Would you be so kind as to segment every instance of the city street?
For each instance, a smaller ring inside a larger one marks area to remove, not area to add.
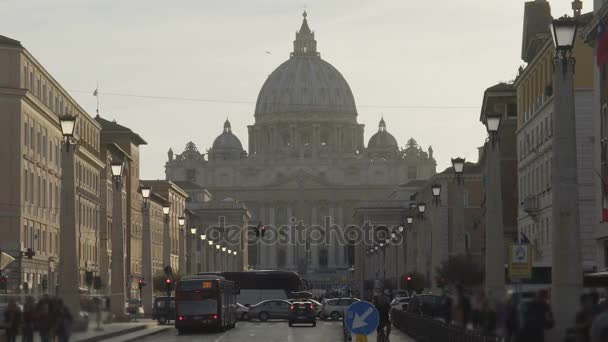
[[[289,327],[286,321],[261,322],[253,321],[251,322],[239,322],[236,328],[223,333],[197,333],[180,335],[174,330],[164,333],[155,335],[139,340],[148,342],[159,341],[157,342],[165,341],[169,342],[174,341],[203,341],[216,342],[257,341],[271,342],[312,341],[318,342],[343,341],[342,322],[333,322],[318,321],[317,326],[313,328],[308,325]],[[396,342],[407,342],[414,341],[395,329],[391,333],[391,341]],[[375,335],[368,336],[368,341],[376,341]]]

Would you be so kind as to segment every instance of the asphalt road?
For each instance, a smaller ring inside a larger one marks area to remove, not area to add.
[[[315,328],[308,325],[289,327],[286,321],[276,321],[264,322],[252,321],[250,322],[238,322],[236,328],[223,333],[198,333],[178,335],[175,329],[166,333],[150,336],[139,341],[150,342],[179,342],[194,341],[217,342],[234,342],[238,341],[255,342],[297,342],[301,341],[322,342],[328,342],[343,341],[342,322],[326,321],[318,321]],[[394,329],[391,335],[391,342],[415,342]],[[376,342],[375,336],[369,336],[368,342]]]

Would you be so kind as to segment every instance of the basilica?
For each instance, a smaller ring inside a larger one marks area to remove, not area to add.
[[[254,225],[260,224],[279,231],[297,221],[309,226],[329,223],[343,230],[353,223],[353,213],[362,201],[387,200],[399,185],[410,181],[427,179],[435,174],[436,164],[431,146],[425,151],[411,138],[403,149],[389,130],[389,126],[381,117],[376,131],[366,143],[364,139],[364,125],[357,122],[357,109],[351,88],[341,73],[333,66],[321,58],[314,33],[309,27],[305,11],[301,27],[297,33],[290,56],[268,76],[258,95],[253,124],[248,126],[247,150],[232,132],[230,122],[226,120],[222,131],[205,152],[200,151],[191,141],[181,154],[174,154],[170,149],[166,166],[166,179],[176,181],[189,181],[209,191],[215,199],[236,200],[245,204]],[[298,271],[311,281],[343,281],[354,262],[354,244],[331,241],[324,244],[258,244],[249,246],[248,262],[250,267],[258,269],[281,269]]]

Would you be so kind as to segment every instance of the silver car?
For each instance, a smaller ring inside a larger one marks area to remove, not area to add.
[[[257,318],[261,321],[266,321],[269,319],[289,319],[291,303],[286,300],[266,300],[251,306],[250,305],[248,314],[250,319]]]
[[[333,320],[339,320],[343,315],[345,310],[352,304],[361,300],[354,298],[334,298],[332,299],[328,299],[324,300],[321,312],[321,318],[330,318]]]

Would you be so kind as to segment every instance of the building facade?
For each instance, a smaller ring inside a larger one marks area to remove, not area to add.
[[[0,35],[0,107],[2,114],[0,129],[5,141],[0,154],[4,168],[3,180],[5,189],[0,196],[0,224],[6,228],[0,247],[5,252],[17,258],[4,272],[9,278],[9,289],[14,290],[24,289],[36,293],[54,291],[56,282],[56,267],[59,260],[60,238],[60,221],[61,167],[60,153],[62,137],[58,117],[67,114],[77,116],[76,136],[79,144],[76,160],[77,207],[79,238],[78,248],[74,257],[78,258],[80,265],[80,287],[86,287],[84,277],[85,271],[99,272],[98,263],[99,220],[101,191],[100,172],[105,165],[100,159],[100,126],[74,100],[35,58],[16,40]],[[22,257],[22,252],[29,250],[35,254],[30,258]]]
[[[245,151],[240,141],[232,132],[230,122],[226,121],[223,130],[207,153],[200,153],[194,143],[189,143],[183,153],[174,156],[170,149],[165,176],[170,180],[196,183],[208,190],[217,200],[232,199],[244,203],[250,212],[253,225],[264,225],[274,232],[294,230],[290,227],[301,223],[309,228],[313,225],[344,228],[353,223],[353,211],[360,200],[387,198],[397,185],[412,179],[427,179],[436,172],[432,149],[424,152],[412,139],[405,150],[400,149],[397,141],[388,131],[386,122],[381,119],[377,131],[365,146],[363,125],[357,122],[357,111],[353,94],[347,82],[337,69],[320,57],[314,33],[310,29],[304,12],[304,19],[296,37],[290,58],[269,75],[259,93],[254,116],[255,122],[249,126],[248,152]],[[261,244],[249,250],[249,266],[256,268],[296,270],[312,281],[316,277],[329,280],[347,277],[347,270],[355,263],[351,246],[330,241],[322,244],[290,246],[283,244]]]
[[[517,138],[519,197],[520,203],[518,214],[518,231],[524,240],[529,240],[533,248],[533,267],[539,270],[549,270],[552,264],[551,248],[552,214],[551,170],[553,163],[553,116],[554,108],[552,84],[554,49],[549,30],[551,16],[549,4],[545,1],[531,1],[526,3],[524,15],[524,32],[522,42],[522,58],[527,64],[526,68],[521,68],[514,84],[517,90]],[[578,195],[583,269],[590,272],[596,265],[596,243],[593,235],[599,220],[597,206],[597,175],[594,167],[593,114],[593,89],[594,85],[592,49],[584,43],[582,38],[577,37],[574,50],[577,59],[575,79],[575,109],[577,156]],[[589,21],[590,15],[579,16],[579,21],[582,27]],[[541,281],[550,281],[549,272],[541,272],[545,275]]]

